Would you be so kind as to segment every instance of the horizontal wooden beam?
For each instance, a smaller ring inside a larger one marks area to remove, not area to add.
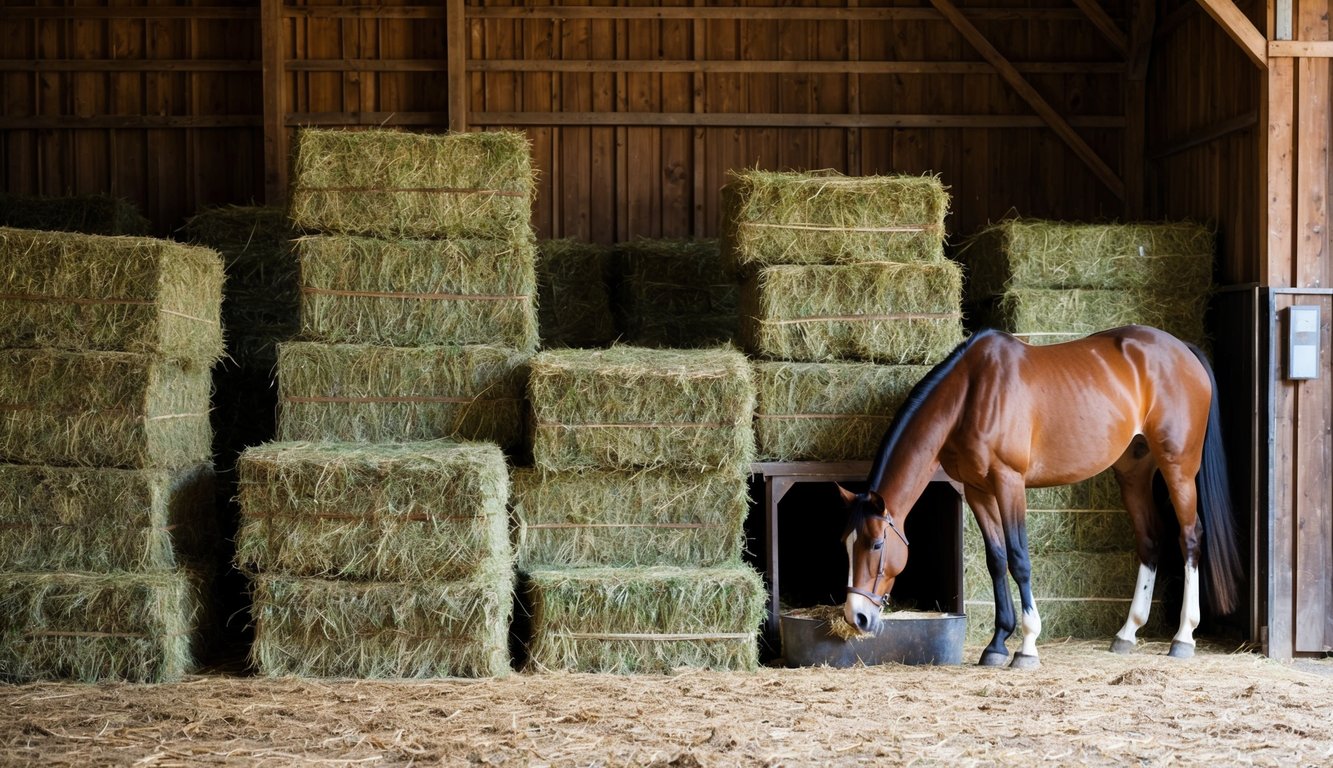
[[[2,119],[6,130],[89,129],[201,129],[247,128],[260,126],[262,119],[260,115],[103,115],[83,117],[72,115],[37,115],[21,116],[7,115]]]
[[[1267,68],[1267,42],[1266,38],[1232,0],[1196,0],[1203,8],[1241,48],[1254,64],[1261,68]]]
[[[1333,41],[1291,41],[1277,40],[1268,42],[1267,49],[1269,58],[1333,58]]]
[[[994,68],[983,62],[911,61],[863,61],[733,60],[628,60],[474,59],[468,61],[468,72],[566,72],[695,73],[810,74],[829,75],[854,74],[987,75],[995,75]],[[1088,74],[1121,75],[1126,71],[1124,62],[1037,62],[1014,64],[1017,70],[1032,74],[1057,74],[1084,75]]]
[[[804,8],[770,6],[765,7],[615,6],[484,6],[468,8],[468,17],[475,19],[607,20],[611,19],[666,20],[827,21],[834,22],[857,21],[939,21],[943,17],[933,9],[908,7]],[[1085,22],[1086,16],[1075,8],[1049,7],[1020,9],[986,8],[969,9],[964,12],[969,18],[987,21],[1060,21]]]
[[[257,60],[238,60],[204,59],[193,60],[173,59],[0,59],[0,71],[21,72],[143,72],[151,73],[166,72],[187,72],[196,73],[219,72],[259,72],[262,63]]]
[[[473,112],[468,119],[474,125],[586,126],[721,127],[762,128],[768,127],[799,128],[917,128],[1032,129],[1045,127],[1045,122],[1039,117],[1027,115],[837,114],[775,113],[616,112]],[[1075,117],[1071,122],[1082,127],[1098,129],[1124,129],[1123,115]]]
[[[1171,156],[1209,143],[1235,133],[1251,129],[1258,124],[1258,111],[1252,111],[1205,126],[1184,137],[1149,150],[1148,157],[1155,160]]]
[[[9,6],[4,9],[5,18],[12,21],[35,19],[76,19],[80,20],[109,19],[179,19],[183,20],[226,19],[258,19],[260,10],[254,5],[248,7],[234,4],[211,6],[196,5],[184,6],[125,6],[103,7],[81,6],[65,7]]]

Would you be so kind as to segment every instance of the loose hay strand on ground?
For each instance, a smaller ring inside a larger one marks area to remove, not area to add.
[[[536,465],[550,472],[585,468],[628,469],[671,467],[704,471],[747,464],[753,456],[752,419],[755,395],[748,361],[735,349],[671,350],[618,346],[603,350],[557,350],[540,353],[532,359],[529,392],[533,415],[532,451]]]
[[[419,582],[467,578],[495,556],[510,556],[507,510],[510,483],[503,453],[493,444],[434,441],[407,444],[271,443],[245,450],[237,464],[241,524],[237,537],[236,564],[246,571],[304,576],[328,576],[364,580]]]
[[[780,264],[837,264],[880,261],[909,262],[943,262],[944,221],[949,205],[948,193],[936,176],[874,176],[848,177],[834,171],[778,172],[749,169],[732,173],[733,178],[723,191],[722,240],[723,257],[732,271],[742,273]]]
[[[135,204],[125,199],[105,194],[96,194],[69,196],[43,196],[0,193],[0,226],[34,230],[72,232],[94,235],[107,235],[148,236],[151,232],[152,226]]]
[[[506,448],[519,444],[524,433],[525,418],[524,391],[528,354],[508,348],[483,345],[415,347],[290,342],[279,345],[278,365],[279,409],[278,440],[292,441],[402,442],[450,437],[495,442]]]
[[[211,431],[208,412],[210,380],[208,368],[185,361],[118,352],[64,352],[48,350],[2,349],[0,357],[0,461],[31,464],[138,468],[191,466],[211,460]]]
[[[616,245],[614,250],[619,272],[615,308],[626,343],[649,347],[684,348],[707,347],[734,341],[738,327],[739,287],[735,278],[724,270],[720,257],[718,241],[713,239],[657,238],[640,237]]]
[[[338,343],[371,343],[402,346],[424,346],[434,344],[497,344],[531,352],[537,347],[535,244],[527,238],[510,241],[491,239],[385,239],[335,235],[305,237],[296,242],[301,268],[301,322],[303,339]]]
[[[757,633],[765,612],[765,594],[759,575],[747,566],[711,568],[604,568],[546,569],[529,572],[528,592],[532,605],[532,641],[529,664],[535,669],[624,673],[669,672],[679,667],[750,670],[757,667]]]
[[[261,674],[272,676],[385,678],[468,677],[502,676],[510,671],[508,628],[512,612],[514,575],[511,557],[496,556],[483,561],[470,578],[460,580],[409,582],[365,582],[259,574],[253,585],[255,638],[250,657]]]
[[[611,307],[612,256],[610,249],[602,245],[564,238],[539,240],[537,266],[538,296],[537,308],[542,345],[547,348],[583,348],[604,346],[616,339],[617,333]]]
[[[179,470],[134,470],[107,468],[70,468],[0,463],[0,571],[23,572],[54,571],[164,571],[213,558],[218,534],[214,495],[215,481],[213,469],[206,464]]]
[[[220,313],[223,276],[221,259],[212,250],[149,238],[113,237],[0,228],[0,256],[6,267],[0,274],[0,346],[53,348],[74,351],[103,351],[147,353],[205,361],[217,360],[223,353]]]
[[[304,129],[297,132],[289,210],[293,222],[303,230],[398,237],[496,238],[511,241],[531,236],[530,205],[536,188],[527,135],[513,131],[488,131],[431,135],[384,129],[359,130]]]
[[[544,472],[534,469],[517,469],[513,477],[518,567],[529,570],[550,567],[710,566],[739,563],[745,543],[744,521],[749,508],[748,474],[734,469],[706,472],[668,470]]]
[[[744,282],[741,303],[741,341],[746,350],[761,357],[806,362],[830,362],[840,360],[859,360],[898,365],[929,365],[938,362],[962,340],[961,296],[962,278],[960,267],[950,262],[934,264],[903,264],[877,262],[851,265],[766,267]]]

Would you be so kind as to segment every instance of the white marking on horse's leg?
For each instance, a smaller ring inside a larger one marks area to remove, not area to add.
[[[1117,632],[1116,637],[1132,645],[1136,642],[1136,632],[1145,625],[1149,616],[1155,581],[1156,570],[1144,564],[1140,564],[1134,592],[1127,620],[1121,629]]]
[[[1022,645],[1019,653],[1034,657],[1038,656],[1037,645],[1037,639],[1041,631],[1042,623],[1034,603],[1031,612],[1025,609],[1022,614],[1021,624],[1023,632]]]
[[[1183,601],[1180,626],[1172,642],[1194,646],[1193,633],[1200,621],[1198,570],[1197,565],[1187,564],[1184,573],[1184,580]]]

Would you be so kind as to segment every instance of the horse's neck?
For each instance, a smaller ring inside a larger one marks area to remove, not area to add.
[[[964,382],[959,370],[956,369],[938,383],[907,421],[892,446],[886,446],[889,455],[878,457],[875,465],[878,478],[871,477],[871,484],[896,516],[904,517],[923,492],[938,467],[940,454],[961,413]]]

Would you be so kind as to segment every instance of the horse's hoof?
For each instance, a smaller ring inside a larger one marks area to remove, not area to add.
[[[1173,641],[1167,655],[1174,658],[1184,659],[1193,658],[1196,644],[1177,641]]]
[[[985,651],[982,655],[978,663],[979,666],[988,667],[1003,667],[1008,662],[1009,658],[1007,653]]]
[[[1132,654],[1136,647],[1136,642],[1132,640],[1125,640],[1116,636],[1113,640],[1110,646],[1110,652],[1118,654]]]
[[[1019,652],[1014,654],[1010,667],[1016,669],[1035,669],[1040,667],[1039,657],[1035,655],[1030,655]]]

